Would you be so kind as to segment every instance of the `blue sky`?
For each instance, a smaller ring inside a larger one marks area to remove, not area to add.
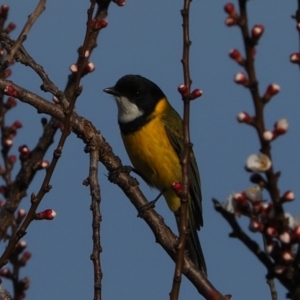
[[[227,56],[231,48],[243,49],[239,28],[227,28],[224,24],[226,15],[222,9],[226,1],[193,1],[191,8],[191,25],[190,32],[192,43],[190,59],[190,67],[193,87],[203,89],[203,96],[192,104],[191,119],[191,136],[201,174],[204,212],[204,227],[200,233],[210,281],[224,294],[232,294],[234,299],[270,299],[270,292],[265,280],[266,270],[239,241],[228,238],[229,226],[213,209],[211,197],[224,201],[232,191],[238,192],[250,186],[249,175],[243,169],[248,156],[259,151],[258,139],[253,129],[237,123],[236,116],[241,110],[253,114],[253,107],[249,91],[233,82],[234,75],[242,69]],[[121,8],[112,4],[109,11],[107,28],[101,32],[97,47],[91,58],[96,67],[96,71],[82,80],[83,92],[76,104],[77,113],[92,121],[101,132],[125,165],[130,164],[119,134],[116,105],[110,96],[102,92],[103,88],[113,85],[119,77],[128,74],[140,74],[157,83],[162,89],[178,112],[182,113],[182,103],[176,87],[184,81],[180,60],[182,54],[181,1],[146,1],[128,0],[126,5]],[[88,174],[88,156],[83,152],[84,144],[72,134],[68,140],[51,182],[53,188],[41,204],[41,209],[52,208],[57,212],[57,217],[51,222],[36,222],[31,225],[25,238],[33,255],[27,266],[22,272],[22,276],[30,276],[31,282],[27,299],[91,299],[93,291],[93,269],[89,257],[92,250],[92,239],[89,189],[81,184]],[[136,218],[137,212],[118,187],[108,182],[106,169],[100,164],[99,173],[102,200],[101,207],[103,218],[101,229],[103,280],[103,299],[109,300],[122,299],[143,300],[166,299],[171,288],[174,264],[156,242],[153,235],[142,219]],[[248,1],[250,28],[255,24],[264,24],[265,32],[257,50],[256,67],[261,95],[271,82],[281,85],[281,92],[266,106],[266,125],[270,130],[278,119],[287,118],[290,125],[289,132],[272,144],[273,164],[276,170],[283,171],[278,185],[282,192],[291,189],[299,196],[299,140],[299,68],[289,62],[289,55],[299,49],[299,40],[294,21],[290,16],[295,13],[297,1]],[[46,10],[35,24],[24,44],[27,50],[46,71],[51,79],[60,89],[64,88],[69,72],[69,66],[77,59],[77,49],[84,37],[88,1],[54,1],[48,1]],[[12,153],[16,154],[18,145],[27,144],[31,149],[35,145],[41,133],[40,118],[35,109],[27,105],[20,103],[7,117],[8,125],[17,119],[23,122],[23,127],[16,138]],[[40,80],[30,69],[23,66],[15,65],[10,79],[27,89],[31,90],[51,101],[51,96],[40,91]],[[17,28],[11,35],[15,39],[37,2],[12,0],[10,4],[10,21],[17,23]],[[200,299],[196,289],[184,278],[179,299]],[[161,214],[169,226],[176,230],[174,219],[163,200],[157,204],[157,212]],[[28,191],[28,195],[39,190],[44,174],[41,170]],[[139,179],[141,189],[149,200],[155,198],[157,192],[148,187]],[[286,205],[286,210],[294,215],[300,213],[296,202]],[[284,299],[286,291],[277,282],[279,299]],[[26,197],[20,207],[28,209],[31,197]],[[248,220],[241,218],[240,223],[247,229]],[[261,236],[249,234],[261,244]],[[45,156],[50,161],[54,147]],[[5,287],[10,287],[10,282],[4,282]]]

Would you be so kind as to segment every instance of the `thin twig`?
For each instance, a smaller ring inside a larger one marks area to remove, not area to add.
[[[42,184],[39,191],[37,195],[33,194],[31,196],[31,205],[27,215],[16,234],[11,238],[6,249],[0,258],[0,267],[2,267],[6,262],[17,243],[26,233],[26,229],[27,229],[29,225],[35,218],[36,211],[45,194],[50,191],[51,188],[50,181],[62,152],[66,140],[70,133],[70,121],[73,110],[76,100],[79,95],[81,90],[79,86],[80,80],[84,65],[86,61],[86,57],[83,55],[80,60],[81,64],[79,65],[75,80],[74,91],[70,100],[70,104],[64,120],[64,128],[58,143],[57,147],[54,151],[52,160],[49,166],[46,170],[46,174]],[[95,0],[91,4],[88,15],[88,19],[86,35],[88,35],[91,31],[90,27],[90,23],[95,5]],[[83,47],[83,54],[87,50]],[[85,36],[85,40],[87,39]]]
[[[59,126],[64,120],[57,121],[54,117],[44,126],[44,131],[38,143],[32,152],[29,159],[24,162],[24,164],[18,174],[15,181],[11,187],[10,196],[2,207],[0,213],[0,240],[5,237],[7,229],[11,224],[12,216],[18,207],[20,202],[25,195],[29,185],[36,173],[36,166],[42,159],[52,143],[55,135]],[[100,20],[106,17],[108,8],[111,0],[97,0],[98,7],[95,19]],[[57,96],[60,100],[66,98],[71,99],[75,84],[75,76],[73,73],[69,76],[65,91],[61,98]],[[93,31],[90,35],[90,39],[88,43],[86,53],[87,51],[91,55],[97,43],[97,38],[101,30]],[[39,69],[39,66],[30,66],[34,70]],[[26,56],[26,51],[21,53]],[[26,57],[29,62],[30,58]],[[26,58],[24,63],[26,64]],[[78,60],[80,59],[80,54]]]
[[[118,172],[125,169],[120,160],[112,151],[110,146],[92,123],[73,112],[71,119],[71,126],[73,131],[83,142],[87,144],[96,136],[99,141],[99,159],[110,173],[109,179],[120,187],[128,198],[138,211],[140,208],[149,203],[139,189],[137,181],[127,173],[123,171]],[[155,236],[157,242],[161,245],[171,258],[175,261],[176,253],[177,237],[164,222],[162,217],[156,213],[153,208],[142,215],[143,220],[147,223]],[[18,97],[22,102],[27,103],[35,107],[39,112],[51,115],[52,117],[61,121],[65,119],[64,113],[61,107],[51,103],[35,94],[18,86],[7,80],[0,79],[0,90],[4,90],[9,84],[18,92]],[[199,293],[209,300],[224,300],[228,299],[218,292],[191,260],[185,252],[184,254],[184,262],[183,273],[192,283],[197,289]]]
[[[40,15],[45,9],[46,0],[40,0],[36,8],[30,16],[29,14],[28,20],[22,30],[20,34],[12,48],[9,53],[5,56],[3,60],[2,65],[5,69],[6,68],[14,58],[14,56],[17,51],[22,44],[26,39],[29,32],[31,28],[37,19]]]
[[[267,278],[266,281],[269,286],[271,294],[272,300],[277,300],[277,292],[274,279],[272,278]],[[264,249],[265,253],[267,253],[267,243],[265,235],[264,234],[262,235],[263,239]]]
[[[98,172],[99,150],[96,141],[96,135],[86,148],[86,151],[90,152],[90,159],[89,178],[83,183],[90,185],[90,191],[92,198],[92,202],[91,207],[93,218],[92,216],[93,239],[93,251],[91,255],[91,260],[93,261],[94,271],[94,300],[101,300],[102,298],[101,294],[102,288],[102,283],[101,283],[103,275],[101,270],[100,253],[102,252],[102,248],[100,242],[100,223],[102,218],[100,208],[101,197],[100,194],[100,187],[98,181]]]
[[[170,294],[170,300],[176,300],[179,298],[179,294],[181,282],[181,279],[184,262],[183,258],[185,249],[188,227],[187,216],[188,212],[189,182],[188,169],[189,165],[190,153],[192,145],[190,141],[189,125],[190,113],[190,101],[189,96],[184,96],[183,99],[184,103],[183,126],[184,151],[181,163],[182,165],[182,189],[180,211],[180,222],[179,235],[175,268],[172,287]],[[190,95],[190,90],[191,82],[189,68],[189,49],[191,43],[189,37],[189,16],[190,0],[184,0],[184,6],[181,12],[183,23],[183,54],[181,62],[183,66],[184,82],[188,90],[187,95]]]

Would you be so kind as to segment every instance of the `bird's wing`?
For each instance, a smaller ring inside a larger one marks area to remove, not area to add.
[[[203,227],[202,208],[202,198],[200,184],[200,177],[199,172],[196,161],[193,151],[191,151],[189,163],[188,176],[189,174],[190,184],[191,210],[195,224],[195,227],[199,230],[201,225]],[[178,156],[181,161],[184,153],[184,141],[182,136],[183,134],[182,120],[175,110],[172,107],[168,112],[168,119],[164,118],[165,128],[170,142]]]

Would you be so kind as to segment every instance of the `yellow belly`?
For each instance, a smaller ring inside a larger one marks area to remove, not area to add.
[[[160,121],[159,117],[156,117],[136,132],[128,135],[122,135],[124,144],[129,157],[134,167],[147,181],[149,185],[156,188],[161,191],[165,189],[164,196],[166,199],[169,207],[172,211],[176,211],[180,205],[180,199],[177,197],[172,188],[172,183],[181,181],[182,175],[181,166],[177,155],[169,141],[163,122]]]

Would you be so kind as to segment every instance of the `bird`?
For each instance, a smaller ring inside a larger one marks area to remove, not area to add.
[[[181,201],[171,185],[177,182],[182,182],[182,171],[181,160],[183,156],[184,147],[182,118],[171,105],[166,96],[158,85],[146,78],[139,75],[125,75],[119,79],[113,87],[105,88],[103,91],[114,96],[118,109],[118,121],[122,139],[127,153],[135,170],[149,186],[155,188],[161,192],[165,199],[169,208],[175,215],[178,228],[180,223],[178,211],[180,207]],[[186,241],[186,247],[189,257],[198,268],[206,275],[207,271],[204,257],[197,231],[203,226],[202,207],[202,200],[200,178],[198,167],[193,151],[191,150],[188,169],[188,174],[190,182],[188,208],[188,225],[189,231]]]

